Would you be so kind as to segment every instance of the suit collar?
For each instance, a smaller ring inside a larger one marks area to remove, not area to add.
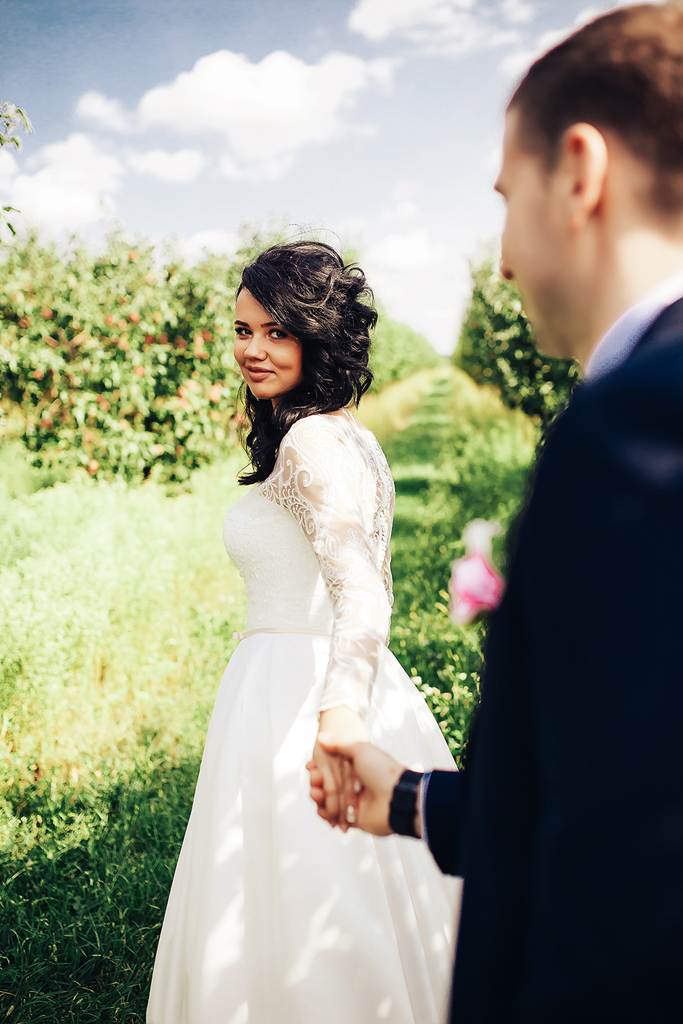
[[[656,345],[663,347],[671,343],[683,341],[683,298],[681,298],[666,307],[639,339],[633,354],[640,352],[643,348]]]
[[[600,340],[591,354],[583,379],[588,383],[601,378],[624,363],[631,355],[665,310],[683,298],[683,269],[659,282],[645,293],[642,297],[621,315]]]

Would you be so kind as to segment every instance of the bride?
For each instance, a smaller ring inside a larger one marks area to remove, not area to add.
[[[147,1024],[439,1024],[446,1012],[459,883],[440,874],[425,844],[394,836],[377,839],[355,829],[342,833],[319,819],[309,797],[306,764],[311,755],[340,793],[343,784],[316,738],[318,732],[368,739],[413,766],[454,768],[447,746],[422,697],[387,648],[392,597],[389,546],[395,492],[388,466],[377,440],[348,410],[370,386],[369,333],[377,319],[361,269],[345,266],[335,250],[321,243],[300,242],[270,247],[245,269],[236,304],[235,355],[247,385],[246,410],[251,427],[245,442],[251,465],[239,482],[255,485],[229,510],[224,523],[225,546],[244,578],[248,599],[247,627],[222,679],[208,733],[192,811],[178,862],[158,946],[147,1014]]]

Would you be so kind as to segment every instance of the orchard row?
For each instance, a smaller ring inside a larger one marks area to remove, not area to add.
[[[160,268],[158,255],[151,246],[131,248],[123,237],[112,237],[105,251],[97,255],[79,247],[68,258],[32,237],[14,242],[0,266],[0,440],[20,439],[37,466],[81,467],[91,475],[119,475],[131,481],[153,475],[166,480],[184,480],[192,470],[218,456],[240,425],[239,390],[242,383],[232,356],[234,299],[244,265],[258,250],[256,245],[246,246],[235,259],[208,256],[194,267],[169,259]],[[434,363],[437,357],[420,335],[383,317],[373,345],[377,387]]]

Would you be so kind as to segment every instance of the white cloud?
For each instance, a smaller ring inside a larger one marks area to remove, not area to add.
[[[410,200],[401,200],[392,208],[385,212],[385,219],[400,221],[411,220],[418,216],[419,212],[419,208],[417,204]]]
[[[122,133],[129,133],[132,129],[131,118],[126,116],[118,100],[110,99],[95,90],[91,90],[83,95],[79,100],[76,107],[76,117],[91,121],[109,130]]]
[[[422,188],[419,182],[414,179],[405,178],[400,180],[396,185],[392,191],[392,198],[398,202],[413,200],[421,193]]]
[[[536,11],[531,5],[520,0],[502,0],[498,7],[477,5],[475,0],[359,0],[349,16],[348,27],[372,41],[382,41],[395,34],[427,50],[458,56],[469,51],[518,42],[518,31],[501,27],[501,23],[519,24],[530,20]]]
[[[504,15],[509,22],[515,24],[525,24],[534,19],[536,13],[535,9],[531,4],[523,2],[523,0],[502,0],[501,9]]]
[[[44,146],[31,161],[32,166],[44,165],[34,173],[19,173],[12,177],[9,190],[10,203],[21,211],[22,219],[28,224],[53,230],[76,230],[110,217],[114,209],[112,194],[119,189],[124,169],[120,161],[103,150],[84,134],[73,134],[65,140]]]
[[[159,149],[155,149],[144,153],[137,153],[131,152],[127,154],[127,161],[130,167],[140,174],[148,175],[164,181],[175,183],[187,183],[194,180],[206,165],[207,161],[203,154],[195,149],[182,149],[172,153]]]
[[[207,253],[214,255],[225,255],[230,257],[235,256],[241,244],[240,237],[237,233],[223,229],[208,229],[197,232],[190,237],[178,239],[178,248],[186,260],[191,263],[197,262]]]
[[[417,182],[411,179],[402,179],[396,184],[391,193],[392,204],[381,211],[381,219],[385,222],[400,224],[410,220],[414,220],[420,213],[420,208],[414,200],[420,193],[420,188]]]
[[[4,192],[10,187],[12,179],[19,173],[19,166],[13,154],[10,152],[8,147],[4,147],[0,149],[0,192]]]
[[[408,232],[391,234],[370,246],[363,256],[368,265],[383,270],[406,270],[430,265],[439,261],[444,255],[443,248],[433,244],[426,230],[418,229]]]
[[[284,51],[273,52],[254,65],[243,55],[224,50],[200,58],[190,72],[182,72],[172,83],[155,87],[143,96],[138,107],[139,122],[143,127],[163,125],[180,134],[220,134],[228,145],[219,166],[227,177],[278,177],[290,165],[297,151],[307,144],[327,142],[354,128],[343,120],[343,113],[353,106],[361,92],[372,85],[389,87],[394,64],[387,60],[365,60],[342,53],[329,53],[316,64],[309,65]]]

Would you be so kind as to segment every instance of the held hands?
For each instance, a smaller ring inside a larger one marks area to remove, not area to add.
[[[327,725],[321,714],[321,727],[312,760],[307,764],[311,782],[311,796],[318,807],[318,814],[332,825],[338,825],[345,831],[351,826],[379,836],[392,834],[389,824],[389,810],[394,789],[405,768],[389,755],[370,744],[365,738],[357,740],[339,739],[332,735],[326,735]],[[339,789],[331,789],[328,773],[334,763],[340,783]],[[318,760],[318,751],[326,757],[325,772]],[[421,835],[421,826],[416,816],[416,829]]]
[[[349,828],[348,809],[354,807],[356,798],[354,787],[358,788],[348,759],[331,754],[321,740],[338,741],[345,743],[367,742],[368,734],[364,721],[358,713],[345,706],[340,706],[320,712],[319,732],[308,769],[316,772],[316,780],[323,798],[318,804],[318,813],[333,826],[338,825],[345,831]]]

